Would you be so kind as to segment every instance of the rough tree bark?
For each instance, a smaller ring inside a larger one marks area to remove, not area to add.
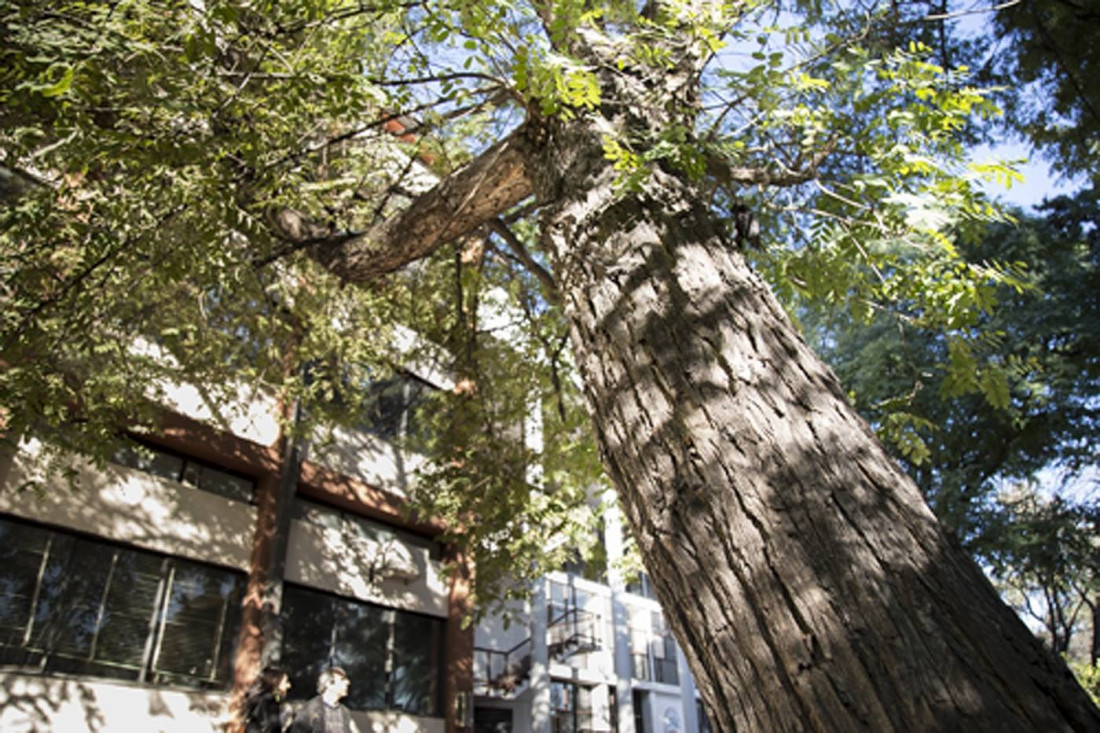
[[[719,731],[1100,731],[1100,716],[1064,665],[1049,655],[999,597],[972,561],[945,537],[912,481],[892,461],[848,403],[833,375],[807,347],[770,293],[727,240],[694,186],[673,174],[658,173],[641,192],[623,197],[613,189],[614,174],[600,157],[600,130],[576,123],[552,138],[538,162],[536,192],[553,198],[542,219],[605,465],[618,489],[650,575]]]
[[[893,462],[848,403],[834,377],[806,345],[763,283],[733,247],[696,186],[671,170],[658,170],[638,190],[618,191],[602,145],[609,128],[635,133],[675,123],[667,111],[684,108],[697,68],[672,69],[660,79],[620,69],[592,46],[592,67],[605,69],[601,115],[581,116],[567,124],[532,121],[512,150],[525,152],[492,175],[520,192],[519,172],[543,204],[541,224],[605,465],[617,488],[650,574],[718,731],[1028,732],[1100,731],[1099,713],[1062,662],[1052,657],[1004,603],[968,556],[948,540],[911,481]],[[325,253],[326,264],[350,280],[373,268],[360,258],[347,265],[339,246]],[[483,168],[447,180],[449,195],[487,179]],[[387,253],[387,266],[400,260],[401,241],[374,237],[370,250]],[[418,221],[422,228],[441,212],[438,196]]]

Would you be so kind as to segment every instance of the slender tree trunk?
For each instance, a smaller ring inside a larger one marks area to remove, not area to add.
[[[1097,666],[1100,656],[1100,598],[1096,598],[1089,606],[1091,611],[1092,623],[1092,630],[1090,654],[1090,662],[1093,667]]]
[[[1100,715],[1060,660],[1053,659],[999,597],[972,561],[943,534],[912,481],[891,460],[847,402],[833,375],[807,347],[766,287],[725,239],[697,189],[676,175],[660,171],[636,193],[616,191],[598,126],[576,121],[549,129],[543,153],[533,166],[536,194],[553,204],[544,211],[543,232],[571,326],[573,344],[605,464],[618,490],[645,562],[717,728],[723,731],[991,731],[1100,731]]]

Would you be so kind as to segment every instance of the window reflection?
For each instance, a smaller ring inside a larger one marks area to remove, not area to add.
[[[158,447],[132,442],[116,452],[112,459],[115,463],[137,469],[168,480],[183,483],[236,501],[251,502],[253,498],[255,482],[250,478],[233,473],[190,458],[183,457]]]
[[[426,401],[433,388],[425,382],[407,373],[398,373],[389,378],[372,382],[367,389],[368,393],[361,411],[361,428],[387,440],[409,440],[415,443],[423,438],[421,426],[418,419],[418,410]]]
[[[346,669],[352,682],[346,702],[351,709],[400,710],[424,716],[439,716],[442,670],[443,622],[438,619],[343,598],[297,586],[287,585],[283,606],[284,640],[280,664],[291,671],[292,696],[307,698],[314,693],[317,674],[327,665],[337,665]]]
[[[239,611],[244,584],[242,575],[178,558],[173,558],[0,518],[0,663],[51,671],[196,687],[223,688],[229,680],[229,656],[239,627]]]

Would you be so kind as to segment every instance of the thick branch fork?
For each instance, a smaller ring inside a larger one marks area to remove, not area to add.
[[[316,242],[308,248],[310,256],[343,280],[350,282],[366,282],[383,276],[430,254],[436,249],[488,223],[504,211],[532,195],[533,190],[526,168],[526,161],[532,157],[526,128],[522,127],[489,148],[469,164],[443,179],[404,210],[364,233],[355,236],[333,233],[326,237],[314,237]],[[284,226],[282,230],[296,240],[305,232]]]

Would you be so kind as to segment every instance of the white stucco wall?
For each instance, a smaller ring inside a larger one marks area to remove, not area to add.
[[[74,461],[79,481],[78,489],[71,489],[62,479],[51,479],[41,491],[15,489],[37,474],[26,453],[13,457],[7,471],[0,472],[0,512],[131,544],[143,548],[247,571],[256,517],[255,507],[137,470],[112,464],[102,471],[82,462]]]
[[[0,732],[14,733],[221,733],[229,700],[227,693],[195,692],[142,687],[134,684],[46,677],[0,672]]]
[[[427,549],[395,541],[394,546],[382,549],[373,543],[357,541],[340,527],[326,527],[295,519],[291,527],[285,577],[287,581],[297,583],[378,604],[440,617],[447,617],[448,589],[439,564],[429,558]],[[387,577],[385,566],[392,564],[388,558],[395,557],[398,565],[411,564],[415,569],[415,577]],[[376,570],[372,579],[372,566]]]

